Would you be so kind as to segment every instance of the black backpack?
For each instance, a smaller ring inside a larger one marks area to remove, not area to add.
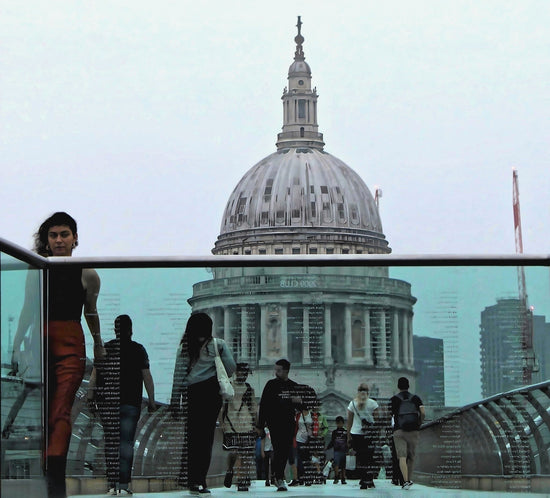
[[[399,428],[405,431],[412,431],[419,430],[420,426],[420,413],[418,408],[412,400],[412,396],[408,393],[401,392],[396,395],[401,401],[397,416],[397,421]]]

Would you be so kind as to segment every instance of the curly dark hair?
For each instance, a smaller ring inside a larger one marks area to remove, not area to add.
[[[34,251],[40,255],[45,257],[53,255],[48,245],[48,232],[51,227],[56,226],[68,226],[73,234],[73,235],[77,235],[77,223],[70,215],[65,212],[56,212],[44,221],[40,226],[38,230],[34,235]],[[75,247],[78,245],[78,241],[75,241]]]

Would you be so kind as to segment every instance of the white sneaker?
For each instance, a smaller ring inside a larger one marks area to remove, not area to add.
[[[110,488],[109,491],[105,494],[108,496],[113,496],[117,495],[117,492],[116,488],[112,487],[114,488]]]
[[[287,491],[287,488],[285,480],[281,480],[283,479],[277,481],[277,491]]]
[[[406,490],[410,489],[410,488],[413,484],[413,482],[411,481],[407,481],[402,485],[402,489]]]
[[[120,489],[118,492],[119,497],[120,495],[124,496],[133,495],[132,491],[129,489]]]

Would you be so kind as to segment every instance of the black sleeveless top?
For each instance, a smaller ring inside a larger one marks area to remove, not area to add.
[[[82,284],[82,268],[68,266],[51,269],[48,275],[48,320],[67,320],[80,321],[86,292]]]

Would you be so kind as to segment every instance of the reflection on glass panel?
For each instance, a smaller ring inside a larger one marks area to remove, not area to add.
[[[0,295],[1,325],[1,361],[2,383],[1,387],[2,465],[2,479],[27,479],[42,476],[41,454],[43,441],[42,422],[41,347],[40,288],[40,275],[38,271],[2,253],[0,257],[1,269],[0,277],[1,289]]]
[[[236,362],[247,364],[250,370],[247,380],[258,402],[267,382],[274,378],[275,361],[285,357],[291,362],[290,379],[314,389],[330,431],[320,437],[326,446],[338,415],[347,418],[349,402],[358,395],[358,385],[367,383],[370,397],[379,403],[380,454],[387,456],[390,446],[391,421],[387,402],[397,391],[397,378],[404,376],[411,380],[411,390],[421,397],[431,426],[421,432],[418,469],[422,469],[426,484],[437,487],[462,487],[464,469],[482,475],[519,475],[550,472],[549,460],[540,451],[548,446],[548,385],[534,386],[550,379],[550,281],[547,267],[526,267],[526,278],[532,315],[526,314],[519,301],[516,268],[503,266],[404,267],[332,266],[306,266],[297,267],[258,266],[199,268],[97,268],[102,283],[98,304],[103,340],[115,340],[114,322],[117,315],[128,314],[133,322],[133,340],[143,345],[148,355],[158,410],[149,414],[146,390],[135,435],[133,479],[155,478],[163,481],[163,489],[174,489],[185,480],[187,462],[184,458],[186,406],[174,411],[170,404],[179,381],[175,373],[176,360],[186,323],[191,313],[204,312],[211,318],[213,335],[224,340]],[[104,420],[87,405],[93,348],[87,332],[88,369],[73,408],[74,421],[67,472],[79,478],[102,479],[107,475]],[[11,354],[5,345],[12,343],[24,295],[25,269],[2,271],[2,353],[3,395]],[[216,428],[209,476],[218,486],[226,468],[227,453],[222,450],[222,428]],[[535,360],[531,364],[523,340],[523,320],[531,315]],[[379,479],[388,478],[392,463],[379,461]],[[504,393],[529,385],[530,398]],[[486,400],[491,397],[509,396],[510,401]],[[262,475],[262,469],[253,466],[253,475]],[[320,463],[332,455],[320,452]],[[5,426],[4,398],[1,418]],[[34,336],[29,330],[30,351]]]
[[[273,374],[273,363],[282,356],[292,362],[291,377],[300,383],[312,386],[322,399],[325,413],[332,421],[336,415],[344,415],[359,382],[365,381],[371,385],[371,395],[383,400],[394,394],[396,378],[404,374],[415,381],[415,390],[424,399],[431,419],[451,408],[481,400],[483,376],[502,378],[495,366],[485,367],[482,362],[492,354],[502,354],[500,349],[480,351],[480,329],[484,310],[514,296],[516,292],[516,269],[491,267],[407,268],[309,267],[297,268],[240,268],[190,269],[141,269],[99,270],[103,282],[100,310],[105,339],[110,337],[114,316],[123,312],[132,315],[135,328],[135,339],[144,344],[151,358],[151,369],[157,385],[157,401],[167,403],[170,397],[175,354],[187,318],[192,311],[206,311],[212,318],[215,335],[227,341],[237,361],[248,362],[254,371],[248,380],[258,395]],[[544,272],[531,271],[531,299],[543,313],[548,307],[548,290]],[[157,442],[148,439],[147,451],[157,444],[170,450],[172,456],[179,453],[166,438],[170,424],[162,410],[151,419],[167,425],[164,432],[157,427],[151,433],[158,434]],[[520,362],[508,367],[516,373],[502,391],[520,387],[522,375]],[[160,457],[173,471],[158,467],[158,474],[177,475],[177,459],[169,465]],[[518,339],[508,338],[516,349],[505,355],[521,358]],[[540,375],[547,362],[541,357],[539,371],[532,376]],[[102,468],[90,462],[83,465],[88,468]],[[139,430],[148,435],[145,425]]]

